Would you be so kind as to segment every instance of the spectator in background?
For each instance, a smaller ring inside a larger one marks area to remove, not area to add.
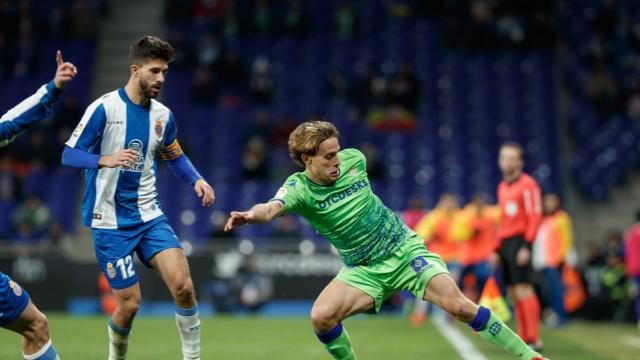
[[[353,38],[357,35],[358,29],[358,18],[349,1],[341,1],[338,6],[334,14],[333,20],[334,26],[334,32],[337,39],[344,40],[348,40]]]
[[[242,89],[246,83],[246,76],[244,66],[237,51],[232,49],[224,54],[218,68],[220,85],[223,89],[230,90],[228,89],[238,90]]]
[[[212,105],[214,103],[217,96],[217,92],[216,83],[213,78],[213,74],[209,67],[205,66],[199,66],[194,73],[192,85],[192,99],[194,103],[201,104],[208,104]]]
[[[26,30],[21,32],[17,44],[15,51],[16,51],[15,65],[14,66],[13,75],[17,77],[21,77],[34,72],[37,68],[38,62],[37,45],[30,31]]]
[[[28,240],[38,238],[46,232],[51,220],[51,216],[49,208],[45,205],[39,197],[35,195],[29,195],[26,199],[23,204],[19,206],[14,215],[13,219],[14,225],[21,239]]]
[[[263,137],[267,134],[271,132],[271,121],[270,116],[268,111],[260,109],[256,111],[252,124],[244,129],[244,132],[241,139],[245,142],[249,142],[247,141],[254,136],[258,136]]]
[[[261,104],[270,104],[273,98],[273,93],[275,89],[275,79],[272,73],[272,68],[269,60],[265,55],[260,55],[254,61],[252,67],[252,73],[249,85],[251,96],[254,101]]]
[[[226,2],[224,7],[223,12],[221,23],[222,33],[223,37],[227,39],[233,39],[240,35],[243,30],[243,26],[238,15],[238,12],[235,0],[230,0]]]
[[[302,235],[298,220],[294,215],[289,214],[285,214],[274,221],[271,232],[269,233],[269,237],[275,240],[294,240],[298,241],[301,239]]]
[[[541,270],[545,280],[543,288],[548,297],[548,302],[551,306],[554,315],[546,317],[547,322],[553,326],[561,326],[569,320],[564,307],[564,288],[562,278],[562,270],[565,263],[572,267],[576,265],[572,224],[571,219],[567,212],[562,209],[559,197],[553,193],[544,195],[543,202],[544,216],[535,241],[533,247],[532,261],[534,269]]]
[[[399,65],[398,70],[389,85],[389,101],[391,105],[398,105],[410,111],[415,112],[417,109],[419,90],[419,82],[413,71],[413,67],[409,62],[404,62]]]
[[[369,142],[364,142],[359,148],[365,156],[367,160],[366,166],[369,179],[374,180],[383,180],[386,178],[387,172],[380,158],[377,148],[373,143]]]
[[[6,156],[0,158],[0,201],[13,201],[19,197],[21,193],[21,183],[17,175],[12,167],[12,162],[10,157]]]
[[[333,69],[328,72],[327,78],[326,93],[328,98],[334,101],[344,101],[348,99],[350,92],[349,84],[343,73],[337,69]]]
[[[470,203],[460,210],[453,220],[451,226],[451,236],[453,240],[460,243],[459,260],[462,267],[458,284],[474,302],[478,299],[485,284],[491,274],[490,260],[496,245],[496,232],[500,215],[499,209],[495,206],[491,206],[486,203],[486,194],[476,194]],[[465,284],[466,275],[475,275],[475,291],[469,289]]]
[[[172,64],[172,68],[179,69],[189,69],[196,65],[194,60],[194,50],[192,46],[187,40],[184,33],[181,31],[173,31],[170,36],[170,43],[174,46],[175,52],[175,60]]]
[[[258,135],[253,135],[248,141],[244,149],[242,159],[242,174],[244,179],[259,179],[268,177],[269,173],[269,160],[267,156],[268,152],[266,143],[263,137]]]
[[[83,111],[80,105],[79,99],[75,96],[71,94],[66,94],[63,98],[59,107],[54,115],[53,126],[57,138],[56,143],[60,144],[64,144],[71,134],[73,130],[82,117]]]
[[[236,277],[234,278],[235,286],[238,290],[238,300],[240,305],[252,313],[256,313],[266,304],[270,301],[273,295],[274,287],[273,280],[268,276],[259,272],[257,267],[256,260],[252,257],[246,257]]]
[[[301,38],[306,37],[309,31],[308,26],[308,20],[306,14],[302,8],[299,0],[287,0],[285,6],[285,10],[283,15],[281,27],[284,35]]]
[[[612,114],[618,110],[618,95],[619,91],[617,85],[605,66],[602,64],[598,64],[594,72],[587,81],[585,85],[585,93],[587,97],[593,104],[597,111],[604,116]]]
[[[219,59],[221,55],[222,50],[216,34],[210,31],[204,34],[200,39],[197,45],[197,60],[199,65],[207,67],[214,67]]]
[[[294,119],[290,116],[284,116],[273,126],[269,134],[268,141],[270,146],[274,148],[278,148],[287,149],[288,147],[289,134],[295,129],[297,124]]]
[[[625,235],[625,243],[624,254],[625,270],[627,275],[633,282],[635,291],[634,296],[635,294],[635,310],[638,327],[640,330],[640,209],[636,211],[635,222],[627,231]]]
[[[458,281],[459,277],[459,243],[455,241],[452,235],[452,223],[460,208],[456,195],[450,193],[446,193],[441,196],[437,206],[429,212],[416,224],[415,231],[425,243],[429,251],[433,252],[439,255],[446,264],[454,281]],[[413,326],[418,326],[423,324],[426,318],[428,304],[424,299],[416,298],[413,311],[410,320]]]
[[[275,30],[275,21],[272,7],[269,1],[265,0],[255,0],[253,11],[251,15],[250,30],[252,35],[265,36],[270,36],[274,34]]]
[[[606,232],[605,236],[604,253],[605,259],[614,256],[618,258],[624,258],[624,253],[623,234],[620,230],[616,229],[610,229]]]

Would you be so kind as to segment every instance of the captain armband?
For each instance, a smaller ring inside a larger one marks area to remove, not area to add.
[[[170,145],[165,146],[160,149],[160,154],[164,161],[169,161],[177,158],[184,153],[179,143],[176,138]]]

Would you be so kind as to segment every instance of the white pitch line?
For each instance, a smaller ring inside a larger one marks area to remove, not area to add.
[[[488,360],[470,341],[467,337],[462,334],[457,328],[453,326],[444,319],[440,317],[432,317],[435,326],[439,331],[457,351],[464,360]]]
[[[636,348],[640,348],[640,337],[624,335],[620,339],[623,344],[631,346]]]

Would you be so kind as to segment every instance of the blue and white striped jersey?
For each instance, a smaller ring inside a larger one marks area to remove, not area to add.
[[[51,112],[53,103],[58,100],[62,92],[62,90],[56,88],[52,80],[51,82],[40,87],[36,93],[27,98],[10,110],[0,118],[0,147],[6,146],[30,126],[39,121],[47,117]]]
[[[90,169],[85,170],[85,192],[82,208],[83,224],[92,228],[113,229],[136,226],[154,219],[163,214],[157,197],[156,184],[157,165],[155,155],[158,150],[165,160],[172,160],[181,155],[182,151],[177,141],[175,121],[171,111],[161,103],[152,99],[147,107],[136,104],[129,99],[124,89],[120,88],[103,96],[92,103],[87,109],[66,145],[94,154],[110,155],[124,148],[132,149],[138,151],[138,161],[126,167]]]

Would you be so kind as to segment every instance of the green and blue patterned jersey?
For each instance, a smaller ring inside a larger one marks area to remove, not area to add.
[[[298,214],[308,220],[314,228],[334,245],[345,265],[369,265],[383,260],[391,256],[406,239],[417,235],[407,227],[397,215],[383,204],[381,200],[373,193],[366,172],[366,159],[360,151],[355,149],[344,149],[338,153],[340,173],[339,178],[331,185],[326,186],[317,184],[310,180],[304,172],[295,173],[288,178],[272,200],[284,202],[285,211]]]

